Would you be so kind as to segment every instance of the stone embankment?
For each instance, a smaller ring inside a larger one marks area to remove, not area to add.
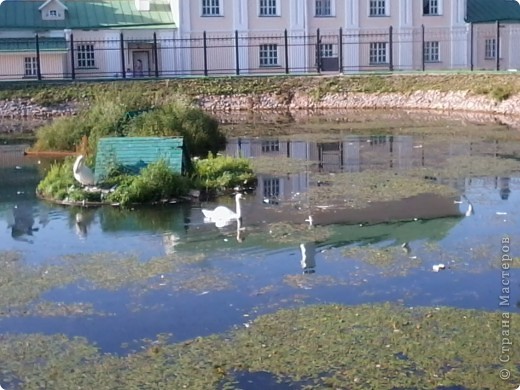
[[[0,118],[9,119],[20,119],[24,118],[43,119],[61,116],[74,115],[77,110],[77,105],[73,103],[65,103],[51,107],[47,107],[40,105],[29,99],[16,99],[14,100],[0,100]]]
[[[321,96],[311,93],[285,91],[277,94],[204,96],[197,98],[200,107],[205,110],[215,112],[248,111],[265,111],[269,110],[284,111],[339,109],[399,109],[422,110],[455,111],[520,116],[520,95],[516,95],[500,102],[489,97],[481,95],[476,95],[463,91],[444,92],[436,91],[418,91],[410,94],[392,93],[373,94],[361,93],[329,93]],[[49,118],[68,115],[75,115],[79,106],[71,102],[51,107],[44,107],[30,100],[18,99],[11,101],[0,101],[0,118]]]

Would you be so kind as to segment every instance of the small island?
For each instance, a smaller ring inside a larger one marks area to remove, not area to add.
[[[255,185],[256,179],[250,160],[217,154],[225,147],[226,137],[219,129],[217,120],[186,100],[173,97],[166,101],[157,102],[150,99],[141,99],[137,90],[123,91],[114,101],[113,94],[107,93],[98,97],[95,102],[76,116],[57,119],[40,129],[37,134],[37,140],[30,152],[36,153],[67,152],[71,155],[52,166],[37,188],[37,196],[52,202],[68,205],[112,205],[126,207],[141,204],[175,203],[196,196],[212,197],[240,188],[250,188]],[[141,157],[142,149],[126,149],[126,156],[136,163],[130,165],[115,153],[114,145],[127,146],[139,140],[152,151],[152,157]],[[178,160],[176,165],[172,163],[174,156]],[[167,146],[159,150],[161,142]],[[111,140],[110,145],[102,149]]]

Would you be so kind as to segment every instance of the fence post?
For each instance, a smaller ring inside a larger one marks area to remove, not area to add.
[[[236,75],[240,75],[240,70],[239,51],[239,37],[238,30],[235,30],[235,48],[236,66]]]
[[[496,22],[496,67],[496,71],[499,71],[500,69],[500,23],[498,19]]]
[[[75,80],[75,59],[74,54],[75,56],[74,47],[74,40],[73,33],[71,33],[70,36],[70,55],[71,75],[71,79],[74,80]]]
[[[425,57],[424,53],[425,45],[425,28],[424,24],[422,25],[421,26],[421,67],[422,71],[425,71]]]
[[[472,21],[470,24],[470,70],[473,71],[474,69],[474,25]]]
[[[208,71],[207,52],[207,35],[206,31],[203,31],[203,56],[204,72],[204,76],[208,76]]]
[[[393,61],[393,28],[391,25],[389,28],[389,71],[393,71],[394,70]]]
[[[339,53],[338,51],[339,59],[339,72],[340,74],[343,73],[343,30],[341,26],[339,29]]]
[[[41,72],[40,54],[39,35],[35,33],[36,56],[36,61],[37,75],[37,79],[40,80],[42,79]]]
[[[285,73],[288,74],[289,74],[289,63],[288,44],[288,33],[287,29],[284,29],[284,37],[285,55]]]
[[[153,34],[153,45],[154,61],[154,65],[155,77],[158,78],[159,76],[158,54],[157,41],[157,36],[155,31]]]
[[[124,52],[124,39],[122,31],[120,34],[120,50],[121,64],[122,74],[124,79],[126,79],[127,75],[126,74],[125,57]]]
[[[316,34],[316,63],[317,73],[321,73],[321,43],[320,30],[318,27]]]

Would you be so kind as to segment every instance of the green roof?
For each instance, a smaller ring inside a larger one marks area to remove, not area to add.
[[[131,28],[141,28],[145,27],[154,28],[171,28],[175,27],[171,10],[169,4],[163,0],[150,2],[150,11],[137,11],[133,0],[91,1],[78,0],[72,1],[61,1],[67,8],[65,20],[42,20],[40,8],[45,1],[23,0],[5,0],[0,6],[0,29],[20,29],[37,30],[68,29]]]
[[[467,0],[467,7],[466,22],[470,23],[487,23],[499,21],[520,22],[520,4],[515,0]]]
[[[11,38],[7,39],[0,39],[0,52],[36,52],[36,46],[35,39],[17,38]],[[67,51],[67,44],[65,38],[39,38],[39,50],[49,52],[56,51],[58,52]]]

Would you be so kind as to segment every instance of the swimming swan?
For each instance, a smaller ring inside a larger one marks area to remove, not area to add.
[[[212,210],[206,209],[202,209],[202,214],[203,212],[205,218],[205,222],[210,223],[214,223],[218,227],[222,227],[228,225],[232,221],[241,219],[241,205],[240,201],[244,196],[240,193],[235,194],[236,206],[236,213],[227,207],[223,206],[219,206]]]
[[[94,185],[95,183],[94,175],[91,169],[84,164],[85,159],[83,155],[79,155],[76,160],[73,166],[73,174],[75,179],[81,184],[85,186]]]

